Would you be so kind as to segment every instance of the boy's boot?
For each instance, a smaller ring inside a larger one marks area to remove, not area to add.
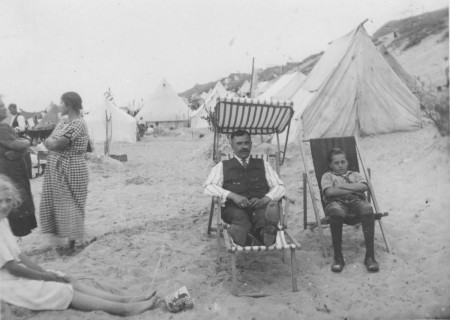
[[[366,266],[368,271],[373,272],[379,272],[379,266],[374,256],[374,229],[375,223],[373,214],[367,214],[365,215],[361,215],[361,220],[364,237],[365,238],[366,252],[364,263]]]
[[[331,233],[334,252],[334,260],[331,269],[334,272],[341,272],[345,264],[342,253],[342,237],[343,221],[343,217],[337,216],[330,216],[330,227]]]

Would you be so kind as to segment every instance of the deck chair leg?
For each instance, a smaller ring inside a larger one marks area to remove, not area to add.
[[[222,231],[220,226],[218,224],[216,234],[217,256],[217,262],[219,265],[220,261],[220,241],[221,233]]]
[[[232,276],[232,292],[233,294],[237,294],[237,279],[236,260],[236,254],[237,253],[233,252],[231,254],[231,258]]]
[[[213,197],[211,201],[210,214],[209,218],[207,234],[209,235],[211,232],[212,221],[214,213],[214,199]]]
[[[293,292],[297,292],[298,291],[297,286],[297,282],[296,271],[297,273],[296,262],[295,249],[291,248],[291,264],[292,280]]]
[[[282,260],[283,264],[286,264],[286,251],[283,247],[282,249]]]
[[[382,219],[378,220],[380,228],[383,238],[386,248],[387,252],[390,253],[390,251],[387,239],[384,232],[383,225],[381,220]]]
[[[308,229],[307,228],[307,178],[306,173],[303,173],[303,212],[303,220],[304,230]]]

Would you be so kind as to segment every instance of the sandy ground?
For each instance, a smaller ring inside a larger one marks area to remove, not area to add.
[[[383,220],[391,247],[391,253],[387,253],[378,226],[376,232],[376,250],[381,269],[378,274],[369,274],[363,265],[364,243],[361,229],[345,227],[343,248],[347,266],[340,275],[330,272],[331,257],[325,258],[322,254],[318,231],[303,230],[302,223],[303,204],[301,179],[303,167],[298,146],[291,144],[282,173],[290,197],[296,200],[288,216],[290,229],[302,246],[297,255],[298,292],[292,293],[290,267],[282,263],[279,252],[240,254],[237,259],[238,277],[241,293],[263,292],[270,295],[260,298],[236,297],[231,294],[231,270],[229,256],[222,250],[220,265],[216,263],[216,238],[206,235],[210,198],[202,194],[202,185],[211,167],[212,133],[199,138],[199,132],[182,131],[180,135],[161,137],[145,136],[141,143],[114,145],[113,153],[127,154],[128,161],[123,164],[94,155],[89,162],[90,180],[86,216],[86,229],[90,237],[96,236],[97,240],[83,249],[78,248],[72,256],[49,246],[48,242],[38,231],[24,238],[20,244],[21,248],[35,260],[46,267],[72,274],[107,290],[138,293],[157,288],[160,295],[168,294],[183,286],[187,287],[194,300],[194,309],[172,315],[162,306],[129,319],[330,319],[412,319],[450,317],[450,212],[449,140],[439,136],[433,127],[428,124],[420,131],[364,138],[360,142],[367,166],[373,169],[373,183],[381,210],[391,214]],[[101,312],[83,312],[72,310],[57,312],[34,312],[2,304],[2,319],[112,319],[117,317]],[[39,205],[43,178],[31,180],[35,203]],[[331,253],[330,230],[325,229],[325,240]],[[314,217],[309,198],[309,220]],[[98,144],[96,151],[101,153],[102,149]]]

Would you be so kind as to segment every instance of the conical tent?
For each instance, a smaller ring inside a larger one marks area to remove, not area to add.
[[[245,96],[250,93],[250,82],[247,80],[246,79],[238,91],[238,94],[241,96]]]
[[[163,79],[162,83],[157,87],[149,99],[146,100],[143,107],[134,118],[138,119],[143,118],[144,121],[152,123],[167,123],[188,122],[188,107],[180,97],[176,93],[166,79]]]
[[[101,106],[93,109],[84,117],[87,125],[90,138],[95,142],[104,142],[107,136],[111,138],[111,142],[129,142],[133,143],[136,142],[137,134],[137,123],[134,118],[116,106],[107,98],[106,98]]]
[[[305,80],[301,87],[292,98],[295,111],[295,120],[292,124],[294,134],[289,141],[294,141],[303,131],[303,138],[308,139],[326,137],[358,135],[363,136],[400,131],[408,131],[417,129],[421,127],[419,102],[404,83],[400,79],[376,48],[362,25],[359,25],[356,29],[333,42]]]
[[[190,119],[191,124],[191,128],[208,128],[209,125],[206,119],[207,113],[209,111],[213,111],[218,97],[227,97],[228,93],[219,80],[211,92],[206,96],[205,101],[191,116]]]

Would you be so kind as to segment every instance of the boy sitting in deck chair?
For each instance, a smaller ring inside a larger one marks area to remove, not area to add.
[[[323,175],[321,181],[325,206],[325,214],[329,216],[330,226],[334,252],[334,261],[331,267],[332,272],[341,272],[345,264],[341,249],[342,239],[342,230],[345,217],[349,214],[359,216],[362,226],[366,248],[366,253],[364,261],[368,271],[373,272],[377,272],[379,267],[374,255],[374,213],[372,207],[367,201],[364,193],[369,189],[365,177],[358,172],[347,171],[348,163],[345,152],[342,149],[336,148],[329,151],[328,160],[331,170]]]
[[[262,242],[266,247],[275,244],[277,232],[277,225],[280,218],[277,202],[285,193],[285,187],[277,174],[266,161],[250,157],[252,145],[250,134],[243,130],[237,130],[231,134],[230,139],[234,155],[233,159],[221,161],[213,168],[204,185],[206,195],[220,197],[223,208],[221,212],[223,220],[230,225],[227,230],[235,244],[242,246],[258,245]]]

